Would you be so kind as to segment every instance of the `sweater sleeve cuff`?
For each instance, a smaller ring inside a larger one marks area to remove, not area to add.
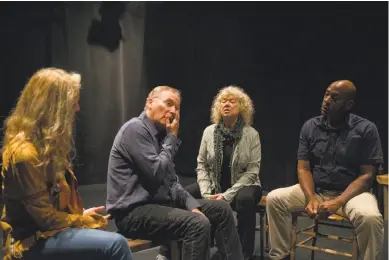
[[[167,134],[165,138],[164,143],[170,145],[172,148],[174,154],[176,153],[181,143],[181,140],[176,136],[172,134]]]
[[[195,199],[191,196],[187,198],[186,202],[186,206],[189,211],[191,211],[196,208],[199,208],[200,207],[200,203]]]

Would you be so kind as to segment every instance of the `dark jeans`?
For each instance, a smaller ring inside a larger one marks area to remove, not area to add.
[[[240,189],[234,199],[230,204],[233,210],[237,211],[238,232],[240,239],[244,256],[248,257],[253,255],[255,239],[256,214],[255,210],[256,206],[259,202],[262,196],[262,190],[260,186],[256,186],[247,186]],[[199,186],[196,182],[186,187],[186,189],[193,197],[197,198],[201,198],[201,195]]]
[[[140,205],[136,207],[129,212],[114,216],[116,225],[120,232],[124,235],[131,238],[151,240],[160,243],[165,244],[170,241],[178,240],[182,241],[182,249],[183,259],[188,260],[210,260],[210,235],[211,225],[215,230],[215,240],[221,254],[224,259],[233,260],[243,260],[242,250],[235,225],[232,210],[228,203],[224,201],[220,201],[198,200],[201,205],[200,210],[205,214],[206,218],[200,214],[175,207],[171,205],[151,204]]]

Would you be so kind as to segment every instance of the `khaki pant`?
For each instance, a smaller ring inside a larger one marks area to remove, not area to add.
[[[290,254],[291,238],[291,212],[303,211],[307,203],[305,196],[299,184],[292,186],[274,190],[267,195],[267,203],[266,207],[269,226],[270,250],[269,255],[271,259],[282,259]],[[352,223],[355,228],[358,244],[360,258],[366,260],[378,260],[383,247],[384,233],[384,225],[382,216],[379,211],[375,197],[371,193],[365,192],[348,201],[337,213],[348,218]],[[336,197],[324,194],[315,194],[319,201],[327,201]]]

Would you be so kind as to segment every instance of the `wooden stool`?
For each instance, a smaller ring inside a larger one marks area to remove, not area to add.
[[[261,260],[265,260],[264,259],[265,250],[267,252],[269,251],[268,246],[268,224],[266,214],[266,196],[262,196],[261,200],[258,204],[256,210],[257,214],[258,212],[260,216],[260,226],[258,230],[256,227],[256,231],[260,231],[261,232],[260,241],[260,248]],[[264,237],[265,239],[266,237],[266,243],[265,241]],[[265,224],[265,220],[266,218],[266,222]]]
[[[379,204],[381,205],[380,210],[381,211],[382,211],[384,218],[384,220],[388,220],[388,205],[387,207],[388,201],[388,174],[377,175],[376,179],[380,187],[379,191],[380,191],[378,196],[377,196]],[[383,201],[382,199],[383,197]]]
[[[358,246],[356,237],[355,230],[351,223],[347,218],[337,215],[332,215],[327,218],[328,219],[320,220],[315,219],[313,225],[299,230],[297,230],[297,218],[301,216],[309,216],[304,212],[300,212],[296,213],[292,213],[292,240],[290,258],[291,260],[295,260],[295,251],[296,247],[305,248],[311,250],[310,260],[314,260],[314,251],[319,251],[334,255],[350,257],[354,260],[358,260]],[[321,237],[334,240],[340,240],[348,243],[352,243],[352,253],[338,252],[334,250],[326,248],[322,248],[315,245],[318,237]],[[353,231],[353,235],[351,238],[321,233],[318,230],[319,225],[331,226],[335,227],[351,229]],[[302,241],[297,243],[297,235],[301,233],[309,236],[308,238]],[[311,246],[304,244],[311,240],[312,240]],[[310,229],[313,231],[306,231]]]
[[[145,240],[138,240],[128,239],[127,237],[128,244],[131,249],[132,253],[138,252],[153,247],[152,242],[153,241]]]

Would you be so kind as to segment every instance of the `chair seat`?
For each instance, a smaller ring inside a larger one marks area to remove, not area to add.
[[[348,219],[342,216],[335,214],[331,215],[327,218],[330,220],[337,221],[349,221]]]
[[[132,252],[136,252],[151,248],[153,246],[152,241],[146,240],[135,239],[135,240],[127,238],[128,244],[131,249]]]
[[[333,214],[324,219],[319,219],[319,221],[324,221],[328,220],[338,222],[349,222],[349,219],[343,216],[337,214]],[[304,211],[300,211],[302,212],[292,213],[293,214],[297,214],[297,216],[300,216],[309,217],[307,213]]]
[[[262,197],[259,203],[257,204],[261,206],[266,206],[266,200],[267,196],[262,196]]]

